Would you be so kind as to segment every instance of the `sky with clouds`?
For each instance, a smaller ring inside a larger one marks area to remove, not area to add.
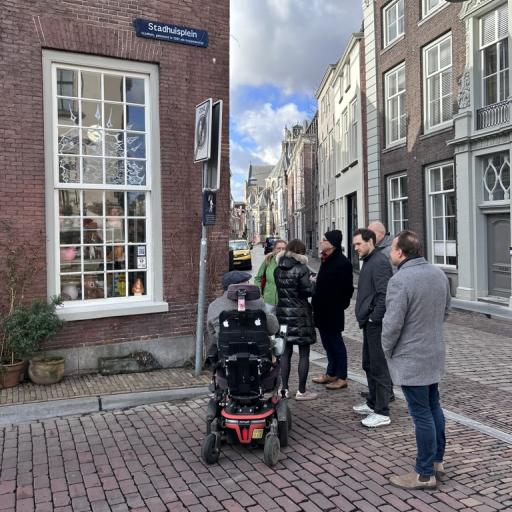
[[[231,194],[235,200],[244,200],[244,185],[250,163],[274,165],[278,160],[284,127],[313,118],[316,109],[316,99],[314,95],[328,64],[335,63],[341,55],[351,34],[360,30],[362,22],[362,0],[230,0],[230,138]]]

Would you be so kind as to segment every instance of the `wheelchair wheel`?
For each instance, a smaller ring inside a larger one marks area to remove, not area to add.
[[[212,465],[217,462],[220,454],[220,449],[218,448],[217,437],[216,433],[209,433],[204,439],[202,444],[201,455],[206,464]]]
[[[272,433],[268,433],[265,438],[264,451],[264,461],[267,466],[271,467],[275,465],[279,460],[280,448],[280,442],[278,436]]]
[[[278,436],[280,444],[280,447],[284,447],[283,448],[288,446],[288,431],[289,433],[288,421],[280,421],[278,424]]]

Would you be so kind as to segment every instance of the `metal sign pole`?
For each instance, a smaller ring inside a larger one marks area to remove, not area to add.
[[[204,313],[205,299],[206,277],[207,253],[207,227],[202,221],[202,230],[200,246],[199,265],[199,278],[198,301],[196,333],[195,376],[198,376],[201,372],[203,349],[204,325]],[[208,163],[206,160],[203,164],[203,175],[202,180],[204,189]]]

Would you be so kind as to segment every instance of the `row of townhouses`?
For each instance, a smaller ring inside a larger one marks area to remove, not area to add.
[[[382,220],[392,234],[410,228],[422,237],[427,258],[445,271],[460,305],[477,310],[483,301],[511,309],[511,223],[510,164],[512,141],[512,107],[510,66],[512,1],[494,0],[447,1],[443,0],[363,0],[363,20],[360,32],[353,34],[337,62],[327,67],[316,92],[319,110],[312,121],[285,130],[280,161],[274,166],[251,166],[246,189],[248,239],[259,241],[270,235],[303,239],[313,255],[318,252],[318,241],[327,229],[339,228],[344,232],[344,250],[358,269],[358,262],[350,244],[353,231],[373,220]]]

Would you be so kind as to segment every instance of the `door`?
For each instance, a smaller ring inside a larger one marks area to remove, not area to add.
[[[346,196],[347,212],[347,246],[349,249],[347,257],[351,262],[355,271],[359,271],[359,261],[358,257],[353,248],[352,242],[353,234],[358,228],[357,200],[357,195],[356,193]]]
[[[511,242],[510,217],[510,213],[500,213],[498,214],[491,214],[487,216],[488,258],[488,293],[495,296],[510,297],[511,293],[511,263],[510,248]]]

